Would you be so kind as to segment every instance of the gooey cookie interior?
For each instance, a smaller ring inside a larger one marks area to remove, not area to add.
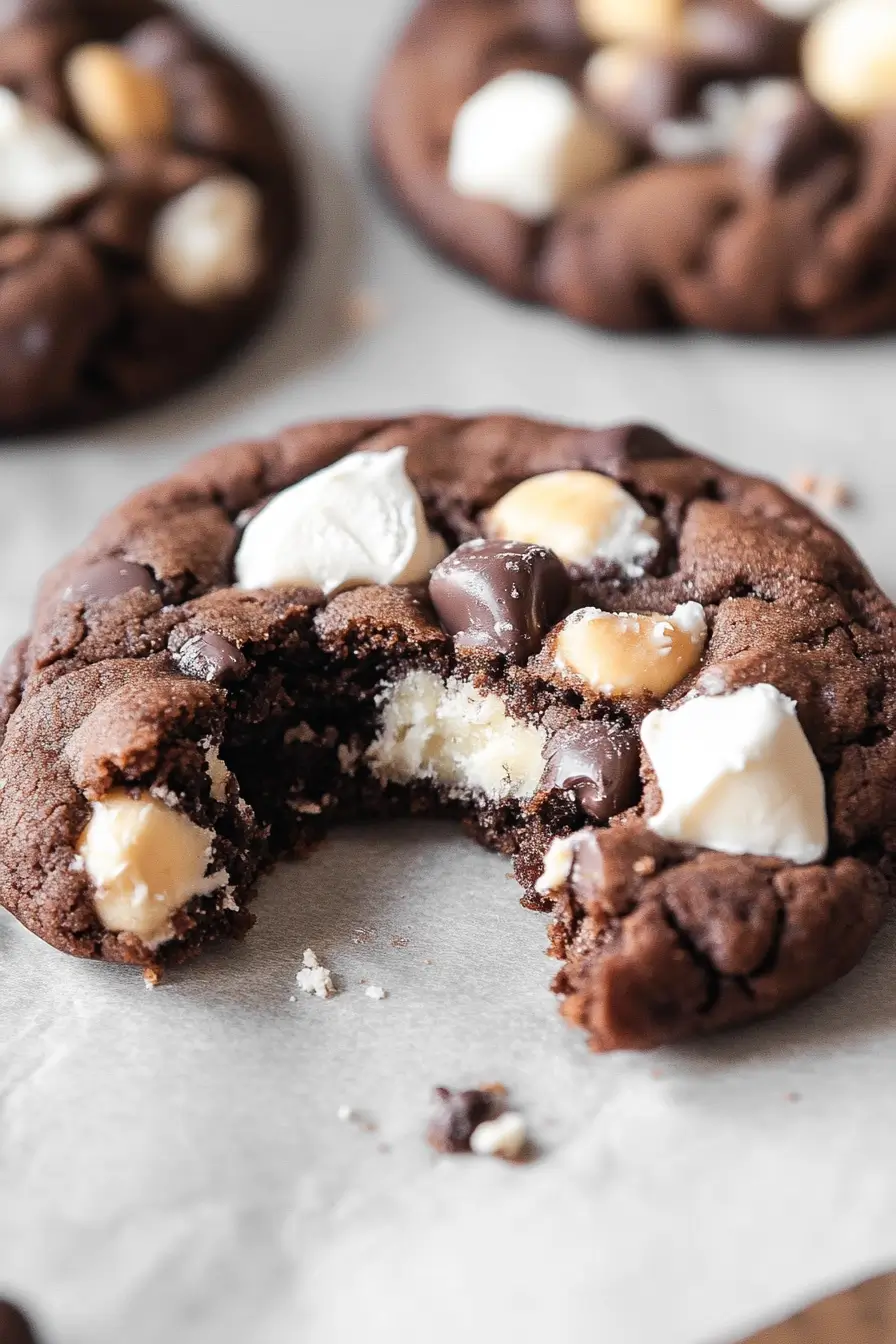
[[[422,416],[402,422],[306,426],[271,442],[224,449],[123,506],[84,549],[48,578],[31,638],[4,672],[6,733],[0,749],[0,892],[6,905],[46,940],[73,953],[154,967],[249,928],[256,877],[280,855],[302,852],[331,823],[363,817],[429,813],[459,817],[482,842],[512,855],[527,901],[554,909],[553,950],[565,963],[557,983],[568,1018],[585,1026],[596,1048],[651,1044],[762,1014],[830,980],[856,961],[878,924],[889,885],[882,859],[892,832],[886,781],[894,711],[887,690],[895,615],[843,542],[775,487],[739,476],[637,426],[591,433],[499,417],[465,422]],[[52,825],[32,824],[34,796],[43,797]]]

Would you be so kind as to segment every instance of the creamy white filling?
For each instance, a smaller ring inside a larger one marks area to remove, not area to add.
[[[407,784],[417,779],[428,780],[457,794],[479,794],[490,800],[531,797],[536,791],[544,769],[542,751],[548,736],[544,729],[512,718],[499,695],[480,692],[470,683],[454,677],[446,681],[432,672],[415,671],[392,684],[380,694],[380,730],[366,753],[366,761],[374,776],[386,782]]]

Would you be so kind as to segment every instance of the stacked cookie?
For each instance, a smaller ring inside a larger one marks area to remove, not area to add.
[[[896,317],[896,266],[891,243],[896,220],[896,13],[888,0],[493,0],[426,0],[413,19],[383,76],[374,111],[374,143],[386,181],[409,214],[440,249],[512,295],[549,304],[580,320],[622,330],[689,325],[733,332],[844,335],[890,327]]]
[[[655,1044],[764,1014],[825,984],[855,964],[882,919],[894,843],[889,804],[896,767],[896,614],[843,541],[781,491],[681,449],[657,432],[632,426],[598,433],[506,418],[418,418],[311,426],[215,452],[121,507],[44,582],[33,632],[6,666],[0,754],[0,900],[41,937],[70,953],[155,968],[250,927],[255,880],[280,855],[303,852],[333,822],[364,817],[428,813],[460,816],[483,843],[511,855],[529,903],[552,910],[564,1011],[600,1049]]]

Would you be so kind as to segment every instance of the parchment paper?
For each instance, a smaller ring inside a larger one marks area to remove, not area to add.
[[[896,1263],[896,949],[891,929],[882,935],[862,967],[839,986],[776,1022],[670,1052],[595,1058],[555,1014],[542,918],[520,910],[504,862],[472,848],[449,827],[425,824],[342,832],[306,864],[286,866],[264,886],[255,935],[146,991],[138,974],[67,960],[0,917],[0,1289],[30,1306],[51,1344],[283,1344],[294,1341],[542,1341],[566,1336],[609,1344],[724,1344],[821,1292]],[[782,478],[798,468],[841,475],[856,490],[861,506],[839,520],[891,593],[896,591],[893,340],[811,348],[702,338],[626,340],[584,332],[551,315],[511,306],[435,261],[386,212],[364,178],[362,111],[374,70],[401,15],[398,1],[206,0],[199,11],[267,74],[309,146],[316,192],[316,249],[278,323],[248,356],[200,392],[122,425],[0,451],[0,643],[24,629],[39,572],[82,537],[104,509],[205,446],[301,418],[427,406],[464,410],[506,407],[596,423],[637,416],[733,461]],[[528,1117],[542,1157],[529,1167],[436,1158],[421,1141],[431,1085],[503,1081]],[[332,967],[343,989],[333,1001],[290,998],[305,946]],[[347,300],[361,286],[382,311],[374,330],[350,333]],[[337,1120],[339,1106],[355,1107],[365,1124]],[[365,997],[365,981],[388,990],[381,1003]]]

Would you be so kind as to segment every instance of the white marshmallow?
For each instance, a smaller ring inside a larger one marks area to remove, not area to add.
[[[617,173],[625,160],[625,148],[613,128],[591,117],[572,89],[563,80],[539,71],[507,71],[476,92],[461,108],[454,123],[448,162],[448,181],[458,194],[499,204],[527,220],[545,220],[586,189]]]
[[[806,34],[803,51],[803,70],[805,82],[814,97],[836,115],[850,121],[858,121],[888,110],[896,110],[896,0],[836,0],[811,25]]]
[[[672,710],[656,710],[645,718],[640,734],[662,790],[662,807],[646,824],[663,837],[731,854],[770,856],[805,865],[823,859],[828,843],[824,780],[817,760],[797,718],[795,703],[769,684],[758,684],[724,695],[694,697]]]
[[[78,850],[84,869],[95,886],[94,903],[103,926],[111,931],[134,933],[146,946],[155,947],[173,935],[169,917],[196,896],[209,894],[227,885],[228,877],[223,870],[207,877],[214,835],[147,793],[136,799],[118,790],[93,805],[92,816],[79,841]]]
[[[251,287],[260,272],[262,261],[260,238],[263,207],[260,192],[251,182],[233,175],[221,175],[200,182],[167,203],[156,216],[150,242],[150,263],[157,280],[167,292],[184,304],[198,306],[241,295]]]
[[[481,1122],[473,1131],[470,1137],[470,1149],[475,1155],[499,1157],[513,1161],[521,1155],[528,1141],[527,1127],[523,1118],[519,1113],[508,1111],[493,1120]]]
[[[0,223],[33,224],[48,220],[62,208],[95,191],[102,183],[104,176],[103,162],[82,140],[66,127],[46,117],[38,110],[25,104],[9,89],[0,86]]]
[[[442,539],[428,529],[422,502],[405,469],[407,448],[397,447],[386,452],[359,452],[348,456],[279,493],[246,527],[235,561],[237,583],[244,589],[308,586],[321,589],[327,595],[343,589],[369,584],[406,584],[425,580],[447,551]]]

